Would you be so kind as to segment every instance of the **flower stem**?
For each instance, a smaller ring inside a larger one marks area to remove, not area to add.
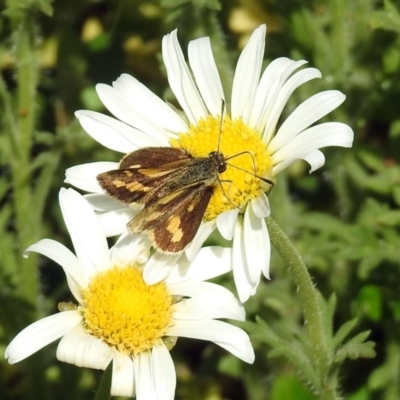
[[[112,362],[111,362],[106,369],[103,374],[100,384],[99,388],[94,399],[95,400],[107,400],[111,399],[110,391],[112,378]]]
[[[332,376],[328,376],[331,365],[330,352],[325,331],[321,306],[317,296],[318,295],[306,266],[297,250],[275,221],[271,218],[267,218],[267,222],[268,230],[270,234],[271,242],[286,262],[297,287],[299,297],[305,322],[305,328],[309,343],[313,346],[313,355],[315,362],[315,367],[320,378],[320,388],[317,387],[321,400],[337,400],[341,398],[337,393],[337,384],[336,375]]]
[[[4,81],[0,81],[0,98],[4,106],[6,113],[4,124],[8,137],[8,158],[11,169],[13,197],[13,210],[15,222],[15,259],[21,260],[14,265],[13,275],[17,282],[17,295],[32,304],[37,305],[39,288],[36,264],[36,256],[24,261],[20,258],[27,246],[38,240],[40,224],[37,212],[32,205],[32,161],[31,154],[36,115],[37,88],[39,73],[39,67],[36,60],[35,37],[35,31],[36,27],[34,17],[28,9],[12,19],[14,48],[17,61],[16,65],[17,87],[15,99],[9,94]]]

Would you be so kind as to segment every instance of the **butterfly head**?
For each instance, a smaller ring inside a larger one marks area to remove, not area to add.
[[[226,166],[225,158],[222,153],[221,153],[217,151],[213,151],[209,153],[209,159],[212,160],[218,172],[218,173],[222,173],[226,171],[227,165]]]

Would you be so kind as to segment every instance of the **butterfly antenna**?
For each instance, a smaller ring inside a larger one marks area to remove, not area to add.
[[[218,154],[220,151],[220,147],[222,132],[223,121],[224,117],[225,105],[225,100],[223,99],[221,99],[221,113],[220,126],[218,140],[217,150]]]
[[[270,179],[264,178],[260,176],[255,173],[256,170],[254,158],[253,154],[250,154],[252,153],[248,151],[244,151],[242,152],[241,152],[226,158],[225,160],[226,164],[237,169],[249,174],[250,174],[266,183],[271,185],[273,188],[274,184]],[[255,172],[251,172],[242,168],[227,162],[230,158],[231,159],[244,154],[249,154],[252,160],[253,166],[253,171]]]
[[[225,161],[227,161],[238,156],[245,154],[249,154],[250,158],[251,157],[253,165],[254,176],[258,176],[255,174],[256,168],[253,154],[250,151],[246,150],[239,153],[233,155],[226,158],[225,157]],[[237,168],[240,169],[240,168],[233,165],[231,164],[227,164],[229,165]],[[247,171],[245,171],[249,173],[251,172]]]

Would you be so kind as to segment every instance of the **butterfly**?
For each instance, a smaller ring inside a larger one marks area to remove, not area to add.
[[[206,157],[194,157],[183,149],[164,147],[149,147],[140,149],[126,155],[121,161],[119,168],[99,174],[97,178],[100,185],[110,196],[126,204],[140,207],[141,211],[128,223],[128,229],[133,233],[146,232],[157,250],[167,253],[177,253],[183,250],[193,239],[199,227],[212,195],[215,185],[220,182],[219,175],[227,169],[226,159],[219,151],[213,151]]]

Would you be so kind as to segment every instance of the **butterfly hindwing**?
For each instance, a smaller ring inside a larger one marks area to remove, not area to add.
[[[147,231],[154,245],[157,249],[167,253],[175,253],[181,251],[186,245],[192,241],[201,223],[211,197],[213,191],[211,186],[199,185],[196,187],[191,187],[178,191],[174,192],[145,208],[137,215],[132,219],[128,225],[129,230],[135,233]]]

